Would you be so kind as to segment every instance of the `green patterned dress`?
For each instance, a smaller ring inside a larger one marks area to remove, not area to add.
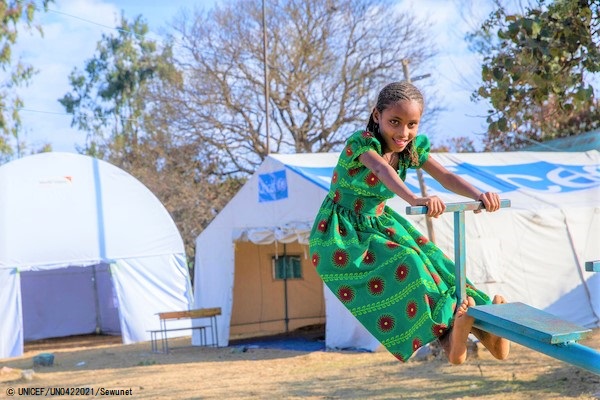
[[[438,338],[445,333],[452,324],[456,300],[454,278],[454,263],[406,220],[384,203],[395,195],[367,168],[357,158],[370,149],[382,154],[381,144],[367,131],[357,131],[349,138],[333,173],[330,190],[315,219],[309,242],[312,262],[323,281],[365,328],[372,334],[399,360],[406,361],[420,347]],[[419,168],[429,157],[429,142],[426,136],[416,136],[413,144],[419,156]],[[466,295],[472,296],[477,304],[490,304],[489,296],[475,289],[469,282]],[[398,173],[403,181],[406,176],[408,161],[401,158]]]

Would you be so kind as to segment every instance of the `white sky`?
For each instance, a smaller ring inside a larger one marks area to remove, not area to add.
[[[45,143],[50,143],[54,151],[75,152],[75,145],[84,143],[85,134],[70,127],[71,118],[57,100],[69,92],[68,74],[76,67],[81,70],[86,60],[93,57],[96,44],[103,34],[113,34],[115,26],[122,9],[129,20],[140,14],[147,20],[151,31],[158,37],[161,29],[183,8],[211,7],[215,0],[57,0],[49,6],[51,12],[38,14],[38,21],[44,30],[44,39],[36,33],[21,32],[14,53],[21,56],[24,62],[31,64],[39,71],[28,87],[19,91],[25,101],[25,109],[21,113],[24,129],[22,136],[30,148],[40,147]],[[440,55],[435,70],[427,71],[437,78],[435,88],[448,109],[440,115],[436,129],[438,139],[454,136],[468,136],[479,144],[479,134],[484,132],[485,112],[487,108],[484,104],[475,104],[470,99],[471,92],[477,88],[480,64],[477,56],[469,53],[463,38],[469,28],[458,13],[459,0],[398,0],[399,7],[405,7],[426,18],[440,51]],[[479,6],[479,16],[484,15]]]

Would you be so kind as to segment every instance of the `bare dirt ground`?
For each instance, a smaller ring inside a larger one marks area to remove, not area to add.
[[[582,370],[515,344],[512,348],[511,357],[505,362],[496,361],[483,349],[471,355],[464,365],[453,366],[439,359],[401,363],[384,350],[373,353],[342,351],[321,351],[309,352],[236,347],[212,348],[190,346],[190,337],[169,340],[171,351],[167,354],[151,353],[150,342],[131,345],[121,345],[118,337],[93,336],[56,340],[47,340],[27,344],[23,357],[0,360],[0,399],[41,397],[23,395],[23,388],[90,388],[98,398],[99,390],[131,389],[131,395],[107,395],[101,396],[138,399],[508,399],[600,399],[600,376]],[[54,366],[33,368],[33,357],[41,353],[54,353]],[[600,350],[600,329],[581,343]],[[93,398],[91,395],[53,396],[53,398]],[[28,369],[35,370],[31,380],[24,379]],[[14,396],[9,396],[11,388],[15,390]]]

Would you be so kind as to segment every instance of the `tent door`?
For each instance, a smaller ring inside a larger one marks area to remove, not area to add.
[[[60,337],[93,333],[120,334],[120,329],[118,309],[112,281],[107,263],[84,267],[73,266],[64,268],[21,272],[21,284],[24,340],[28,341],[54,337]]]
[[[303,327],[325,323],[325,305],[322,282],[315,270],[310,259],[303,256],[304,252],[303,245],[296,242],[284,244],[283,252],[275,243],[262,245],[249,242],[235,242],[235,268],[230,329],[230,338],[271,335],[294,331]]]

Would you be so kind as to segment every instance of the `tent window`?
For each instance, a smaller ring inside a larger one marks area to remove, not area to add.
[[[301,262],[300,256],[295,256],[283,255],[285,256],[272,257],[273,275],[274,279],[278,280],[289,279],[302,279],[302,275]]]

